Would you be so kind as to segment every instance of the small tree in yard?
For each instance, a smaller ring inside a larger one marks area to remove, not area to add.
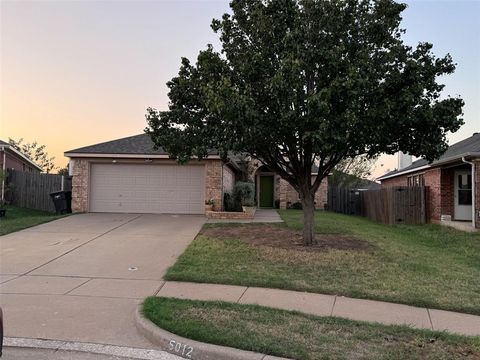
[[[199,53],[196,65],[183,57],[178,76],[168,82],[170,103],[168,111],[147,110],[148,132],[156,145],[164,148],[181,163],[195,157],[202,159],[208,155],[208,149],[216,148],[225,158],[230,151],[248,154],[275,171],[298,191],[303,206],[304,222],[303,239],[306,245],[314,243],[314,195],[322,181],[341,160],[362,155],[374,157],[381,153],[392,154],[400,150],[415,156],[434,159],[447,149],[445,134],[458,130],[463,123],[461,118],[463,102],[460,98],[440,98],[444,86],[436,82],[439,76],[453,73],[456,68],[449,55],[439,58],[433,56],[430,43],[420,43],[414,48],[405,45],[401,37],[404,32],[400,27],[401,15],[406,6],[390,0],[371,1],[367,0],[232,0],[231,5],[232,13],[212,22],[212,29],[221,36],[222,50],[217,53],[211,45]],[[317,178],[311,179],[311,168],[315,162],[319,168]]]

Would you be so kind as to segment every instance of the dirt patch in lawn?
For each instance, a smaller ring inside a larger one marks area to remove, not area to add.
[[[310,246],[304,246],[302,242],[302,232],[289,229],[285,227],[274,225],[265,225],[247,224],[238,226],[230,226],[208,227],[203,229],[200,234],[209,238],[222,239],[238,239],[255,246],[266,246],[285,249],[292,249],[302,251],[319,252],[331,249],[342,250],[352,250],[369,252],[374,250],[375,246],[366,241],[354,237],[349,235],[335,234],[315,234],[316,245]]]

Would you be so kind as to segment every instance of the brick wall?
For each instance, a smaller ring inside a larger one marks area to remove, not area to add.
[[[278,199],[280,202],[280,209],[286,209],[288,204],[292,204],[300,201],[299,194],[286,180],[282,179],[278,176],[279,179],[278,184],[278,190],[276,193],[276,200]],[[315,195],[315,205],[316,209],[323,209],[327,203],[328,199],[328,178],[324,178],[321,183]],[[312,176],[312,181],[314,181],[315,176]]]
[[[383,187],[404,186],[406,186],[408,185],[407,180],[407,176],[405,175],[406,176],[402,176],[386,179],[381,181],[382,188]]]
[[[223,165],[223,192],[226,193],[224,192],[232,193],[235,182],[235,175],[233,171],[227,165]]]
[[[427,197],[427,213],[430,220],[436,222],[440,221],[440,219],[442,212],[441,189],[441,168],[436,168],[425,171],[424,176],[425,186],[429,187],[428,188]]]
[[[450,215],[453,220],[454,218],[454,178],[455,168],[447,168],[445,169],[441,169],[441,215]]]
[[[223,206],[222,202],[223,200],[223,162],[220,160],[212,160],[206,161],[205,170],[206,170],[205,187],[205,200],[213,199],[214,203],[213,210],[218,211],[222,210]]]

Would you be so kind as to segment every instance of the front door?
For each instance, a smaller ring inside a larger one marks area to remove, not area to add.
[[[454,195],[455,215],[455,220],[472,220],[472,180],[471,171],[465,170],[460,171],[455,171],[455,191]]]
[[[274,177],[272,176],[260,176],[260,196],[259,206],[265,208],[272,208],[274,204]]]

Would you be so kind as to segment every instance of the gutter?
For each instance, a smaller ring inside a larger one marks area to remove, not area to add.
[[[146,154],[126,154],[104,153],[75,153],[65,152],[64,155],[65,157],[74,158],[80,157],[81,158],[116,158],[114,159],[123,158],[128,159],[132,158],[133,159],[137,158],[154,159],[167,159],[174,160],[168,155],[150,154],[152,155]],[[209,155],[202,160],[220,159],[220,155]],[[194,159],[196,158],[191,158]]]
[[[402,171],[400,171],[394,174],[389,175],[385,175],[375,179],[378,181],[381,181],[387,179],[392,178],[406,174],[429,168],[431,168],[431,165],[425,165]]]
[[[476,163],[465,160],[465,157],[462,157],[462,162],[466,163],[471,165],[471,169],[472,187],[472,226],[475,230],[476,226],[475,216],[476,210],[476,200],[475,175],[475,164]]]
[[[2,145],[1,150],[3,153],[3,157],[2,170],[4,175],[6,175],[6,157],[5,146],[3,146]],[[5,191],[5,179],[2,180],[1,189],[1,199],[2,203],[4,201]]]

